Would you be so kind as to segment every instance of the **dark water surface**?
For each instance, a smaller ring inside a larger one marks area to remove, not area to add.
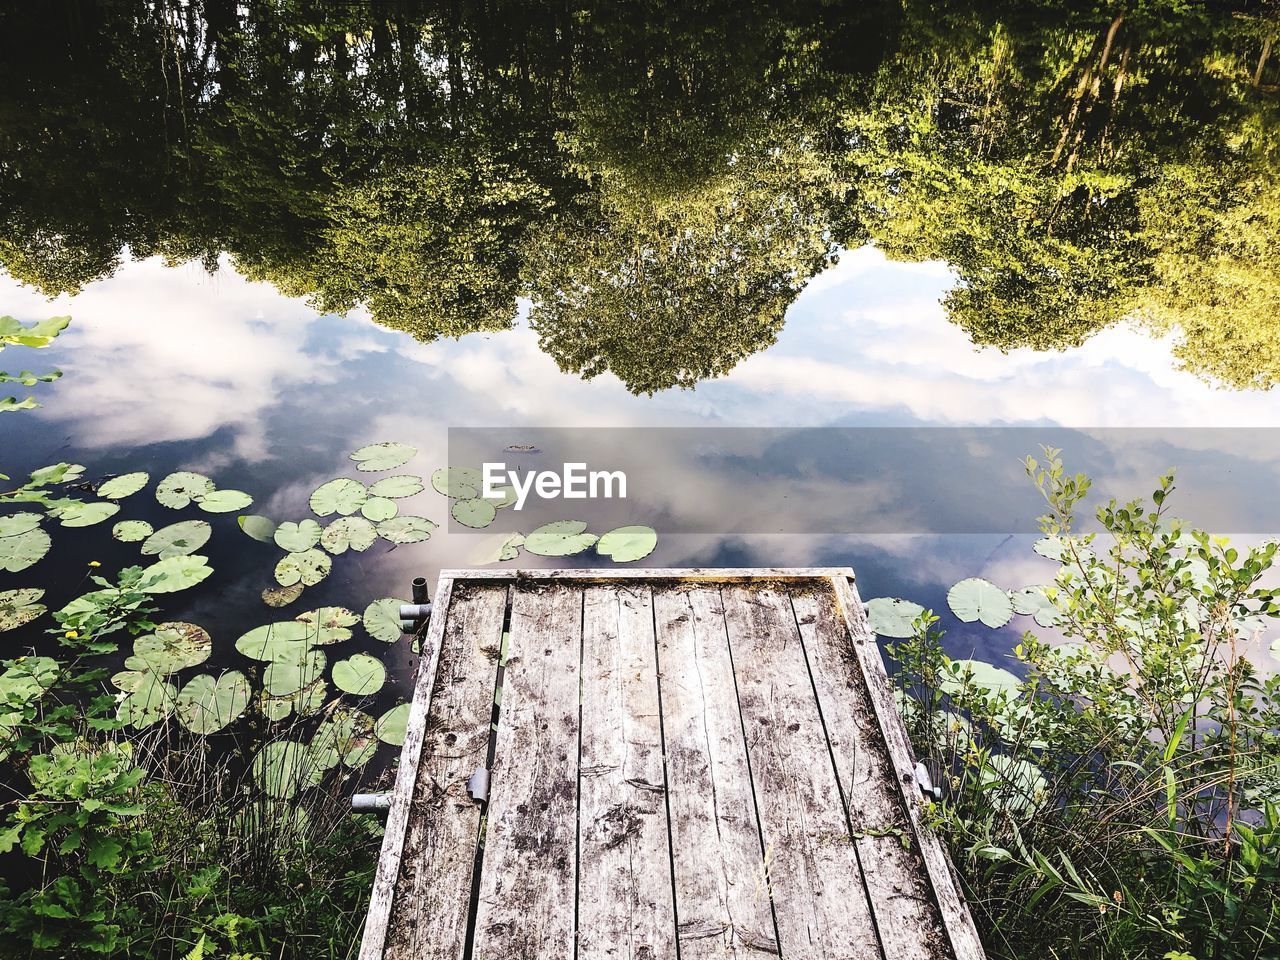
[[[1250,461],[1249,491],[1264,490],[1280,468],[1274,444],[1244,455],[1212,429],[1280,424],[1273,384],[1280,375],[1280,150],[1274,14],[1255,4],[1151,5],[1124,15],[1041,4],[560,5],[291,3],[252,6],[211,2],[9,4],[0,20],[0,312],[25,322],[68,313],[73,323],[48,349],[7,348],[2,369],[62,369],[63,379],[27,390],[43,407],[0,414],[0,470],[14,477],[58,459],[86,464],[87,476],[194,469],[255,496],[252,512],[300,520],[318,483],[355,472],[346,454],[370,441],[403,440],[421,451],[405,470],[424,475],[448,462],[448,427],[546,428],[963,426],[1205,428],[1136,445],[1106,464],[1127,490],[1173,465]],[[1021,526],[972,535],[846,533],[878,526],[863,470],[857,488],[822,487],[835,535],[663,531],[650,565],[854,565],[864,597],[899,594],[941,610],[951,582],[979,574],[1012,589],[1052,575]],[[224,652],[243,630],[277,617],[259,599],[280,551],[241,535],[233,517],[163,509],[148,490],[125,501],[119,519],[210,519],[212,579],[175,599],[165,615],[206,625]],[[294,611],[406,593],[409,578],[472,561],[478,538],[441,527],[427,543],[345,554]],[[110,570],[138,561],[137,547],[111,540],[110,525],[55,530],[51,555],[21,574],[0,573],[0,590],[40,584],[54,608],[79,593],[89,559]],[[1016,634],[948,621],[950,648],[1000,661]],[[715,483],[672,470],[658,497],[685,514],[715,494]],[[401,509],[444,522],[449,503],[428,489]],[[916,480],[909,457],[878,479],[890,491]],[[806,474],[803,462],[770,464],[780,486]],[[948,461],[932,455],[917,465],[935,483],[948,477]],[[396,681],[411,676],[407,650],[387,658]],[[10,650],[29,644],[44,622],[5,637]],[[981,502],[989,490],[958,490],[947,503]],[[1273,530],[1243,512],[1244,533]],[[616,523],[647,522],[619,505]]]

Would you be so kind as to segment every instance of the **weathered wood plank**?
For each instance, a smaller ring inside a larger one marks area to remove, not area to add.
[[[466,781],[477,767],[485,764],[508,588],[498,585],[456,584],[445,626],[430,714],[420,760],[385,955],[390,960],[461,960],[465,943],[480,810],[466,791]]]
[[[850,567],[782,568],[653,568],[635,567],[623,569],[582,568],[564,569],[554,568],[526,570],[481,568],[477,569],[453,568],[442,571],[442,575],[457,580],[566,580],[581,579],[609,582],[624,580],[668,580],[722,582],[734,580],[756,581],[825,578],[854,578],[854,573]]]
[[[557,583],[541,584],[518,581],[514,590],[509,641],[488,806],[484,858],[475,923],[474,960],[509,960],[516,957],[565,958],[574,955],[578,761],[579,749],[579,686],[583,597],[580,589]]]
[[[764,869],[763,852],[719,591],[717,587],[656,587],[653,595],[667,761],[680,951],[683,960],[713,957],[754,958],[778,955],[777,937]]]
[[[850,838],[838,787],[788,594],[762,587],[726,585],[721,590],[761,824],[782,954],[790,960],[880,960],[882,955],[867,901],[856,850]]]
[[[675,956],[675,918],[672,900],[671,863],[652,605],[648,584],[629,583],[610,586],[587,586],[584,591],[581,739],[579,787],[578,957],[653,960]]]
[[[833,578],[840,613],[850,634],[853,651],[872,701],[892,765],[893,779],[899,791],[923,858],[929,882],[939,905],[951,945],[951,954],[958,960],[983,960],[985,954],[968,909],[956,884],[946,852],[938,836],[923,823],[919,793],[914,780],[914,759],[905,729],[898,714],[879,649],[869,628],[861,601],[850,579]]]
[[[919,846],[902,805],[900,792],[879,724],[830,581],[792,586],[790,598],[803,643],[851,829],[858,850],[864,878],[885,956],[890,960],[935,960],[948,955],[949,949],[939,910],[929,887]]]
[[[421,649],[428,655],[420,664],[390,807],[358,960],[382,960],[404,844],[439,658],[444,627],[451,604],[453,580],[441,574],[437,587],[431,617]]]

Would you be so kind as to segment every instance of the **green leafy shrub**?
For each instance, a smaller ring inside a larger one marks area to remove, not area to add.
[[[993,956],[1200,960],[1280,956],[1280,677],[1264,674],[1250,657],[1263,624],[1280,613],[1269,575],[1278,547],[1272,542],[1243,551],[1167,515],[1173,474],[1163,477],[1149,502],[1107,503],[1095,511],[1102,534],[1077,532],[1077,511],[1090,486],[1087,477],[1068,475],[1056,450],[1047,450],[1044,463],[1028,457],[1027,470],[1049,502],[1037,551],[1060,563],[1054,582],[1013,592],[1010,605],[1058,634],[1053,644],[1028,631],[1014,652],[1019,675],[990,665],[952,659],[943,652],[934,614],[922,611],[910,636],[895,644],[900,701],[915,747],[946,787],[932,812],[952,851],[988,949]],[[901,613],[883,601],[876,611]]]

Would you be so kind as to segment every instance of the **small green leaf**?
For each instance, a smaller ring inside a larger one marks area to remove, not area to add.
[[[967,578],[954,585],[947,595],[948,603],[955,615],[964,622],[980,621],[991,628],[999,628],[1008,623],[1013,614],[1013,606],[1008,593],[983,578]]]
[[[24,625],[36,619],[48,609],[37,602],[44,596],[44,590],[39,588],[23,588],[0,592],[0,632],[11,630]]]
[[[206,496],[214,492],[215,486],[212,480],[200,474],[186,471],[179,471],[170,474],[160,481],[155,492],[156,499],[163,506],[173,509],[180,509],[189,505],[192,501]]]
[[[473,498],[469,499],[456,500],[451,506],[451,515],[458,523],[471,528],[480,529],[488,526],[496,518],[496,507],[492,502],[482,499]]]
[[[369,494],[374,497],[385,499],[400,499],[415,495],[424,489],[421,478],[413,475],[399,475],[384,478],[372,484],[369,488]]]
[[[384,684],[386,677],[386,669],[380,661],[370,655],[361,653],[339,662],[334,665],[332,678],[335,685],[343,691],[356,696],[367,696],[376,693]]]
[[[207,543],[211,536],[212,528],[208,522],[201,520],[187,520],[170,525],[152,534],[142,545],[141,550],[142,555],[156,555],[162,558],[187,555],[193,553]]]
[[[277,563],[275,570],[275,577],[280,586],[289,586],[299,583],[305,586],[314,586],[327,576],[331,568],[331,559],[324,553],[314,548],[301,552],[288,554]]]
[[[597,553],[610,557],[617,563],[633,562],[644,558],[653,552],[657,544],[657,534],[650,526],[621,526],[603,535],[596,544]]]
[[[364,484],[357,480],[346,478],[338,478],[324,483],[312,493],[309,502],[311,509],[319,516],[327,516],[335,513],[346,516],[356,512],[368,498],[368,492]]]
[[[399,516],[379,523],[376,528],[379,535],[390,542],[398,544],[405,544],[424,541],[430,538],[431,532],[436,529],[437,524],[424,518],[415,516]]]
[[[356,461],[358,471],[379,471],[393,469],[406,463],[417,453],[416,449],[403,443],[383,442],[363,447],[349,455],[351,460]]]
[[[280,523],[274,532],[274,542],[283,549],[290,552],[303,552],[315,546],[320,540],[322,528],[316,521],[308,518],[296,523],[288,521]]]
[[[405,738],[410,709],[410,704],[403,703],[388,710],[377,720],[374,729],[375,735],[384,742],[393,746],[403,746]]]
[[[570,555],[584,551],[597,542],[597,536],[586,532],[587,523],[571,519],[547,523],[533,531],[525,537],[524,548],[527,552],[541,556],[550,557]]]
[[[247,508],[253,503],[253,498],[243,491],[228,489],[224,490],[217,490],[195,499],[200,508],[206,512],[215,513],[226,513],[233,512]]]
[[[406,602],[395,598],[382,598],[371,602],[365,609],[362,617],[365,628],[372,637],[386,643],[392,643],[400,639],[402,634],[400,626],[399,607]]]
[[[332,554],[339,555],[343,553],[349,548],[361,553],[368,548],[377,540],[377,532],[371,521],[359,516],[338,517],[325,528],[321,538],[321,545]]]
[[[131,472],[109,479],[98,486],[97,491],[98,496],[113,500],[128,497],[145,487],[149,480],[149,474],[145,472]]]
[[[146,521],[136,520],[124,520],[115,524],[113,528],[113,537],[122,542],[136,542],[143,541],[153,533],[153,526]]]
[[[277,528],[276,523],[268,517],[260,515],[242,515],[237,518],[238,525],[250,537],[261,542],[272,542]]]
[[[395,501],[387,498],[379,497],[371,497],[360,507],[360,513],[366,518],[375,523],[395,517],[398,511],[398,507]]]

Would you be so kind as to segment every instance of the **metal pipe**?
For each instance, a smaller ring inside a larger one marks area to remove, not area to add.
[[[351,808],[353,813],[368,812],[383,812],[389,809],[393,795],[389,792],[379,792],[377,793],[358,793],[353,795],[351,799]]]
[[[413,579],[411,586],[413,603],[421,605],[429,603],[429,597],[427,585],[427,581],[425,577],[418,577]]]

